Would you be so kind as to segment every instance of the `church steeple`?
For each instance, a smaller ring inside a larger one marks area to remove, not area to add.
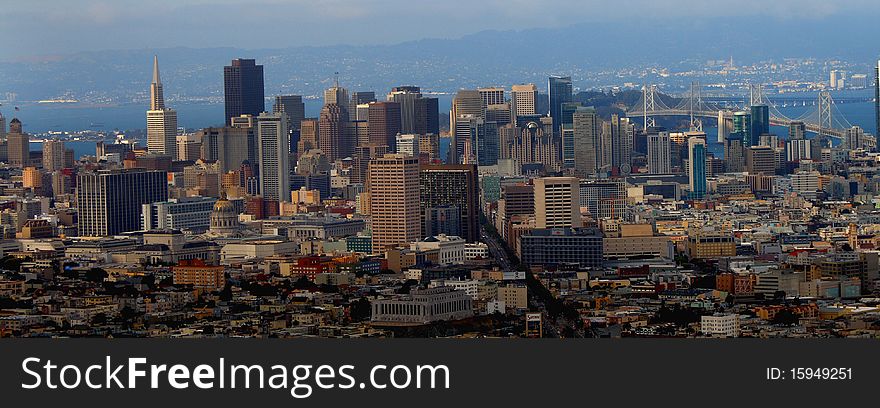
[[[150,106],[150,110],[161,110],[165,108],[162,84],[160,78],[158,64],[158,57],[154,55],[153,73],[152,82],[150,88],[151,101]]]

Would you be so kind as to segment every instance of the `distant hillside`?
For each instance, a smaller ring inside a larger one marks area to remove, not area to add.
[[[486,31],[456,39],[429,39],[382,46],[335,46],[245,50],[229,48],[190,49],[186,48],[100,51],[0,63],[0,98],[6,92],[16,92],[20,100],[37,100],[68,94],[81,99],[88,98],[117,103],[145,99],[150,77],[150,62],[153,54],[159,54],[167,98],[220,97],[222,93],[222,66],[235,57],[253,57],[266,66],[266,95],[285,93],[316,95],[329,85],[334,72],[340,72],[340,81],[349,88],[382,91],[399,84],[417,84],[428,90],[444,92],[483,85],[535,82],[543,90],[548,74],[571,74],[575,79],[575,86],[588,89],[625,80],[611,70],[656,65],[687,68],[710,59],[725,59],[731,56],[742,62],[785,57],[838,57],[867,62],[877,57],[876,39],[880,34],[880,26],[867,17],[855,16],[832,29],[817,29],[812,21],[794,19],[783,21],[755,18],[725,18],[656,22],[622,11],[620,19],[597,24],[586,24],[554,29],[537,29],[518,31]],[[630,80],[644,81],[652,79],[635,77]]]

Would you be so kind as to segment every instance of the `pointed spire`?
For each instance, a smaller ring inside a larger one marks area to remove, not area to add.
[[[156,84],[160,84],[161,83],[160,78],[158,64],[158,59],[157,55],[154,55],[153,73],[153,77],[152,82]]]

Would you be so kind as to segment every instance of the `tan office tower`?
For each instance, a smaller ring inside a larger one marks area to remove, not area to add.
[[[337,78],[335,85],[324,92],[324,105],[335,104],[339,105],[344,113],[343,117],[346,122],[350,119],[350,112],[348,112],[350,101],[348,90],[339,86]]]
[[[177,113],[172,109],[165,107],[162,84],[159,76],[158,61],[157,57],[154,57],[153,76],[150,88],[151,99],[150,110],[147,111],[147,148],[150,153],[161,154],[170,156],[175,160],[177,157]]]
[[[321,109],[318,127],[318,146],[330,162],[349,157],[353,154],[355,145],[354,141],[352,140],[347,118],[346,108],[341,105],[335,104],[327,104]]]
[[[535,106],[538,91],[535,84],[523,84],[521,85],[513,85],[511,91],[511,109],[514,117],[519,116],[533,115],[536,113]]]
[[[43,143],[42,165],[44,170],[48,172],[53,172],[57,170],[61,170],[65,165],[65,150],[63,141],[57,140],[48,140]]]
[[[537,229],[552,228],[569,228],[582,226],[579,201],[580,192],[579,179],[575,177],[547,177],[534,179],[535,216]]]
[[[300,138],[296,150],[299,155],[303,154],[310,150],[319,148],[318,137],[318,120],[314,119],[305,119],[301,121],[300,128]]]
[[[9,163],[12,167],[23,168],[29,165],[30,158],[29,157],[30,152],[29,139],[29,135],[23,132],[21,123],[18,118],[13,118],[10,122],[9,127],[9,131],[7,135],[8,157]]]
[[[419,166],[419,159],[399,154],[387,154],[382,157],[370,161],[368,173],[372,236],[372,251],[376,254],[382,253],[390,247],[409,244],[420,239],[421,231]]]

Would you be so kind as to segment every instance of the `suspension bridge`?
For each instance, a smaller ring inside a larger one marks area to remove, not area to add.
[[[655,126],[655,117],[672,116],[689,116],[691,129],[701,131],[703,118],[723,119],[726,124],[725,128],[730,130],[734,113],[741,110],[748,110],[750,106],[759,105],[768,106],[771,125],[788,127],[792,122],[802,122],[807,132],[816,133],[819,137],[844,138],[847,130],[853,127],[839,111],[829,92],[820,92],[816,104],[798,117],[791,118],[781,113],[775,104],[764,96],[761,85],[749,85],[748,105],[744,100],[742,105],[703,98],[699,83],[693,82],[690,88],[690,92],[679,99],[678,104],[673,107],[667,106],[658,95],[658,88],[655,84],[642,86],[642,96],[627,112],[627,116],[634,118],[641,115],[645,128]]]

